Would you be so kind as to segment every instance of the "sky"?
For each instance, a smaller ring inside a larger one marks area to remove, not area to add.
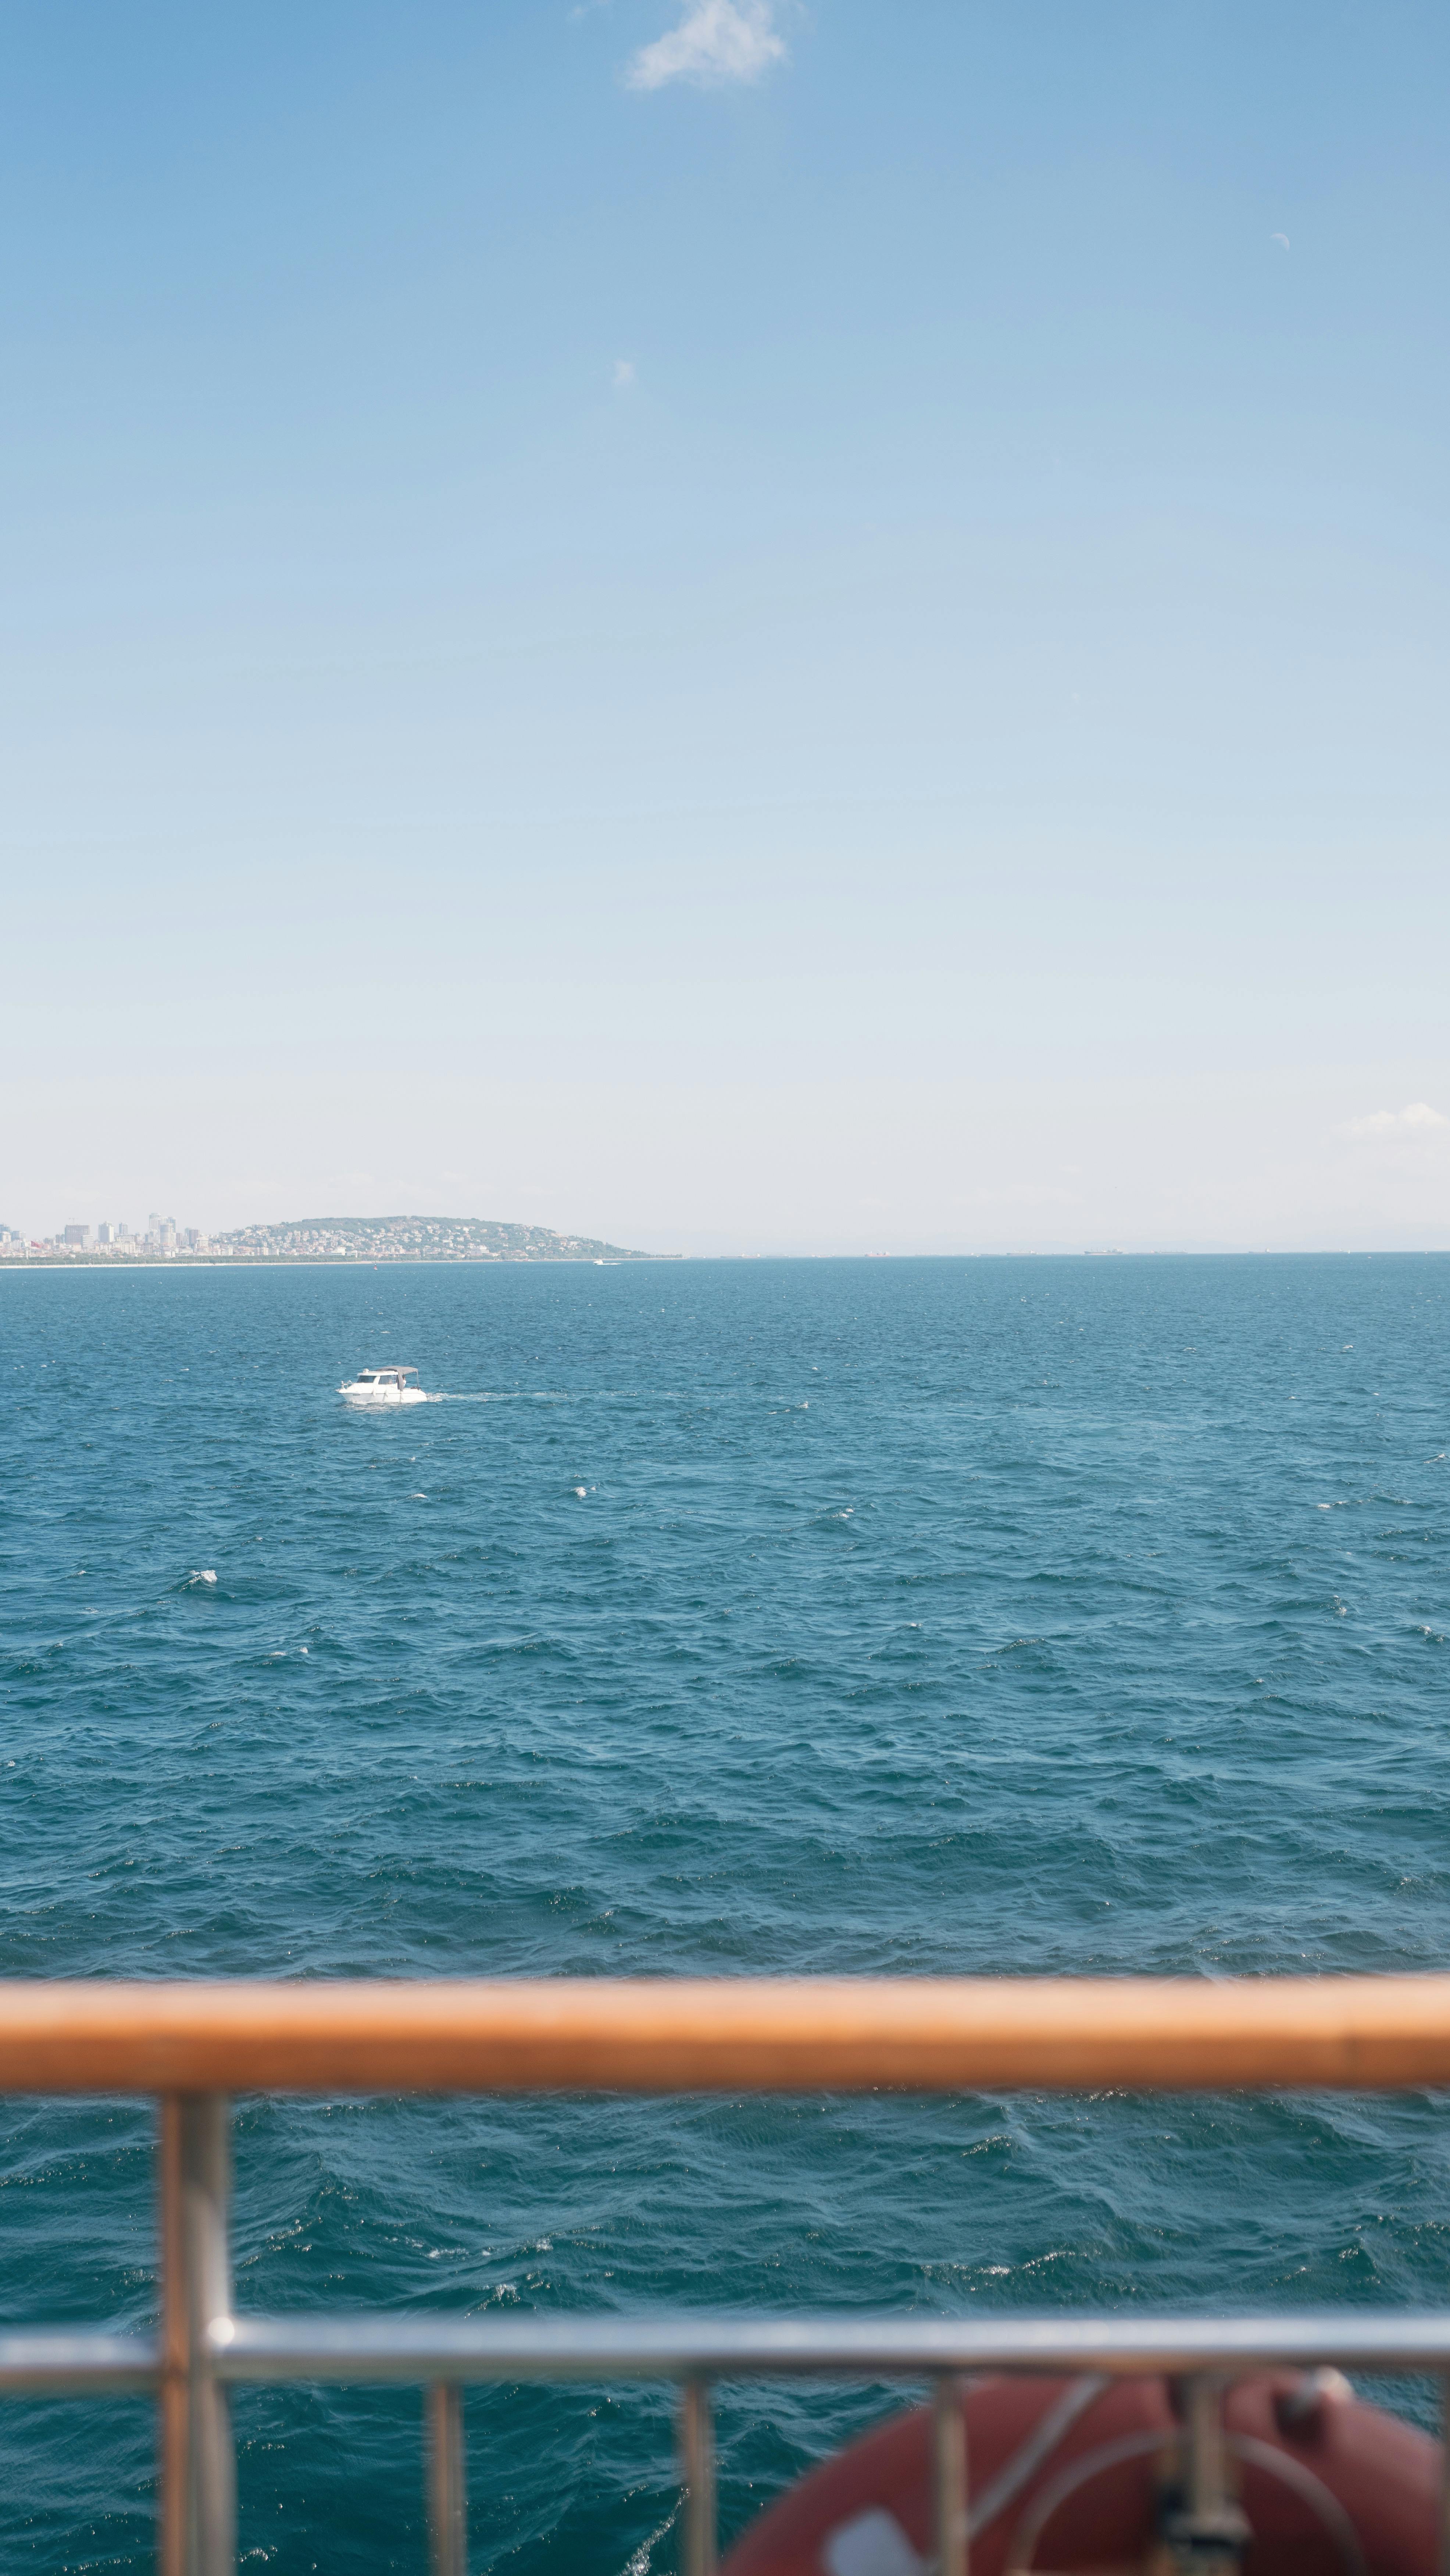
[[[1446,444],[1450,21],[1426,0],[894,0],[251,0],[243,12],[148,0],[9,0],[0,37],[0,1223],[240,1223],[403,1210],[525,1221],[692,1252],[1450,1246]]]

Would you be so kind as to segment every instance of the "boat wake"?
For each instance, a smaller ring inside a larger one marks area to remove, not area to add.
[[[571,1400],[566,1392],[543,1390],[502,1390],[454,1393],[438,1392],[430,1394],[427,1401],[441,1403],[467,1403],[536,1402],[561,1403]]]

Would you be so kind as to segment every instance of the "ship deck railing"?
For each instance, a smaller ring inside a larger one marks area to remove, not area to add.
[[[425,2391],[428,2520],[433,2576],[467,2576],[467,2495],[461,2390],[472,2383],[668,2381],[680,2390],[683,2576],[714,2576],[717,2546],[711,2391],[717,2381],[785,2375],[927,2384],[934,2390],[932,2454],[937,2576],[966,2576],[973,2522],[960,2393],[976,2373],[1166,2375],[1182,2385],[1186,2442],[1213,2449],[1226,2385],[1265,2367],[1431,2376],[1450,2391],[1450,2313],[1353,2309],[1224,2317],[1078,2314],[953,2318],[873,2314],[518,2317],[355,2313],[276,2317],[235,2312],[230,2255],[230,2099],[237,2094],[740,2094],[1397,2090],[1450,2088],[1450,1977],[1231,1980],[605,1980],[124,1984],[0,1983],[0,2092],[31,2095],[152,2095],[159,2100],[159,2330],[152,2335],[69,2328],[0,2332],[0,2394],[149,2396],[158,2406],[160,2576],[235,2576],[236,2483],[228,2391],[240,2383],[408,2383]],[[1441,2576],[1450,2576],[1450,2499],[1441,2511]]]

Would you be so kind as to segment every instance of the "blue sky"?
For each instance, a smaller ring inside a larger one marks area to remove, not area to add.
[[[164,1207],[201,1223],[411,1207],[529,1219],[696,1250],[1450,1242],[1450,1040],[1446,1031],[1446,23],[1431,7],[866,5],[864,0],[254,4],[245,12],[12,0],[0,42],[0,701],[6,894],[0,1219],[30,1228]]]

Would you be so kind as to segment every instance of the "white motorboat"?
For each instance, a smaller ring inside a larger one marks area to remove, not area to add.
[[[417,1368],[390,1366],[359,1371],[355,1379],[343,1383],[338,1391],[348,1402],[359,1405],[403,1405],[425,1403],[428,1399],[420,1387],[407,1383],[418,1376]]]

